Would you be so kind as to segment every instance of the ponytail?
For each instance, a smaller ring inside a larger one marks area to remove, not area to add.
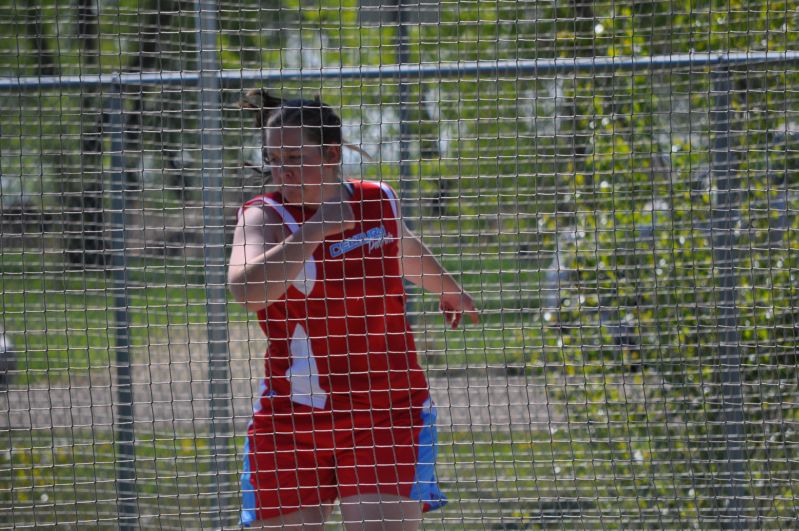
[[[303,127],[308,138],[324,146],[335,145],[351,149],[367,159],[372,160],[371,156],[361,148],[350,143],[344,141],[342,134],[342,124],[341,119],[331,107],[324,103],[318,95],[311,100],[297,99],[287,100],[273,96],[265,88],[248,90],[239,103],[239,107],[245,110],[255,111],[254,123],[256,128],[262,128],[269,125],[294,126]]]
[[[284,100],[280,98],[272,96],[265,88],[259,89],[252,89],[246,92],[243,99],[239,103],[239,107],[246,110],[256,111],[254,119],[256,128],[261,128],[265,126],[271,115],[280,109],[284,105]]]

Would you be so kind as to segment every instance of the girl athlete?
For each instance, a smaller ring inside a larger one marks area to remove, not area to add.
[[[423,512],[442,506],[447,501],[438,488],[434,469],[436,446],[435,413],[405,313],[404,279],[440,295],[440,307],[451,327],[457,327],[464,314],[475,324],[479,318],[472,299],[439,263],[424,244],[402,223],[398,198],[386,183],[341,179],[342,142],[341,119],[320,100],[280,100],[263,91],[256,112],[256,125],[263,130],[263,154],[278,190],[249,200],[239,210],[227,280],[236,300],[256,313],[267,338],[266,371],[245,446],[242,524],[321,530],[337,498],[347,529],[416,530]]]

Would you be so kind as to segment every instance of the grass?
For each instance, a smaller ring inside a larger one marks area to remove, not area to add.
[[[10,447],[0,454],[0,521],[13,522],[15,526],[109,526],[118,523],[117,493],[115,480],[118,461],[112,433],[106,432],[73,431],[45,433],[6,433],[2,435]],[[204,520],[210,526],[210,518],[206,511],[210,508],[210,499],[216,491],[212,488],[211,455],[209,442],[202,438],[174,435],[170,437],[152,437],[136,440],[136,475],[137,509],[142,527],[176,524],[192,519],[199,525]]]
[[[0,296],[0,322],[14,343],[19,359],[15,380],[18,384],[66,381],[71,376],[91,368],[106,368],[115,364],[118,299],[126,296],[130,348],[153,354],[162,345],[169,344],[170,335],[187,327],[204,327],[207,321],[205,283],[202,264],[178,259],[131,260],[124,292],[103,272],[65,271],[62,263],[47,255],[6,253],[1,255]],[[543,324],[537,311],[540,273],[528,264],[525,268],[514,258],[472,256],[468,261],[462,257],[451,258],[445,265],[452,271],[465,271],[461,279],[466,290],[476,296],[481,320],[479,325],[466,324],[454,331],[446,327],[435,295],[412,291],[409,311],[424,364],[432,370],[497,368],[519,374],[542,371],[545,366],[557,366],[563,363],[559,332]],[[228,322],[237,325],[253,319],[239,305],[228,301]]]
[[[604,387],[598,398],[572,396],[571,409],[583,411],[561,430],[493,433],[481,432],[441,433],[438,474],[451,503],[426,517],[425,529],[475,529],[617,528],[714,527],[718,508],[712,485],[717,482],[718,458],[703,457],[701,434],[659,432],[657,420],[623,397],[612,397]],[[58,260],[37,255],[0,253],[0,322],[23,355],[15,383],[49,384],[94,367],[112,367],[116,328],[116,285],[102,273],[66,272]],[[597,366],[581,361],[582,345],[557,344],[564,339],[537,319],[539,272],[499,258],[475,257],[446,265],[453,271],[465,271],[461,278],[467,290],[480,296],[481,325],[446,330],[434,296],[416,296],[411,308],[417,337],[429,369],[498,367],[523,372],[542,367],[580,368],[604,375],[608,366],[603,356]],[[113,526],[117,521],[115,478],[118,462],[112,432],[96,430],[7,430],[0,433],[0,521],[17,526]],[[136,432],[137,509],[142,527],[211,527],[210,511],[218,492],[232,522],[237,517],[238,477],[232,466],[214,488],[211,446],[203,434]],[[153,339],[171,329],[206,325],[205,287],[202,264],[173,260],[131,261],[126,291],[132,348],[150,351]],[[761,517],[761,527],[791,526],[799,497],[794,477],[795,452],[787,445],[779,456],[771,445],[765,472],[748,483],[747,509]],[[239,306],[228,306],[230,323],[244,322],[249,318]]]
[[[475,524],[491,526],[501,523],[522,523],[540,519],[560,507],[560,511],[598,510],[589,499],[597,488],[589,478],[613,477],[617,489],[621,481],[633,482],[631,478],[618,477],[625,472],[609,461],[581,461],[576,455],[589,455],[588,440],[579,433],[572,433],[572,439],[553,439],[547,434],[525,434],[441,433],[438,471],[440,484],[451,501],[445,508],[428,516],[426,528],[457,521],[467,528]],[[0,518],[18,525],[47,525],[75,523],[97,525],[116,516],[115,450],[110,432],[45,433],[11,434],[6,440],[11,447],[0,455]],[[169,526],[195,519],[199,521],[210,507],[214,490],[209,442],[202,438],[174,435],[163,437],[153,436],[138,440],[136,446],[136,471],[139,515],[158,515],[158,524]],[[235,472],[230,472],[221,488],[234,509],[238,504]],[[601,451],[602,443],[590,441],[592,452]],[[583,472],[585,480],[574,479]],[[565,501],[586,499],[580,502]]]
[[[680,462],[664,448],[652,448],[644,441],[630,440],[602,429],[575,425],[563,430],[494,433],[482,432],[439,433],[438,481],[450,502],[445,507],[426,516],[424,529],[548,529],[552,528],[619,529],[713,527],[713,490],[702,484],[703,477],[683,455]],[[0,520],[17,526],[102,527],[117,523],[115,449],[111,432],[74,430],[58,432],[6,432],[1,435],[7,447],[0,452]],[[211,512],[218,493],[226,520],[231,526],[237,518],[239,503],[238,456],[242,452],[241,436],[226,458],[229,464],[215,486],[212,463],[213,453],[208,439],[190,434],[154,434],[138,435],[135,459],[138,524],[145,528],[211,527]],[[798,493],[795,485],[775,497],[758,499],[762,528],[777,528],[795,515],[794,501]],[[744,501],[751,514],[753,500]],[[750,496],[759,494],[752,485]]]
[[[46,378],[51,382],[67,377],[68,373],[111,365],[116,343],[118,296],[126,296],[130,347],[147,348],[153,333],[161,329],[206,324],[206,295],[201,266],[197,264],[132,261],[125,293],[104,272],[64,271],[63,265],[55,261],[40,263],[22,255],[4,254],[0,279],[0,321],[18,353],[18,383],[35,382]],[[228,307],[230,321],[247,319],[244,310],[232,302]]]
[[[147,349],[159,334],[169,335],[169,328],[206,325],[206,294],[202,263],[176,259],[130,259],[127,282],[124,291],[103,271],[66,271],[58,256],[36,253],[0,253],[0,322],[18,351],[16,383],[57,382],[88,369],[108,367],[114,363],[119,297],[126,297],[130,347]],[[453,368],[482,367],[510,367],[524,371],[543,341],[541,327],[536,325],[530,295],[538,284],[538,272],[520,270],[513,260],[484,257],[473,257],[446,264],[452,271],[465,271],[462,279],[466,289],[477,296],[483,320],[479,326],[470,325],[454,331],[445,329],[437,307],[438,297],[415,293],[411,307],[412,317],[420,346],[427,354],[426,360],[431,366]],[[229,300],[227,317],[231,323],[248,321],[247,313],[238,305]]]
[[[440,484],[451,501],[440,512],[427,515],[425,529],[657,529],[717,528],[724,501],[714,487],[714,464],[690,461],[697,453],[685,447],[675,448],[641,434],[636,436],[624,429],[573,424],[564,429],[521,432],[462,432],[441,434],[437,471]],[[780,529],[795,517],[795,503],[799,490],[794,486],[777,493],[775,489],[753,483],[747,486],[747,499],[742,502],[744,513],[750,517],[759,516],[758,528]],[[687,432],[674,436],[678,440],[691,438]],[[790,475],[790,464],[782,475]]]

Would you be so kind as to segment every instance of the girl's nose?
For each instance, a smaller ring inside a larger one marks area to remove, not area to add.
[[[297,173],[296,168],[290,167],[292,166],[281,165],[280,172],[284,180],[291,180],[293,181]]]

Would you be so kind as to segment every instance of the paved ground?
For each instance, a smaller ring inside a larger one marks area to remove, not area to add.
[[[449,378],[437,377],[430,379],[431,391],[439,411],[439,429],[447,431],[496,431],[548,429],[550,420],[555,420],[552,406],[548,404],[544,385],[520,377],[494,378],[457,376]],[[89,385],[85,382],[77,382],[72,386],[47,389],[35,388],[14,388],[0,394],[0,430],[20,430],[62,428],[100,428],[113,426],[115,391],[110,385]],[[207,381],[158,383],[134,386],[134,415],[137,427],[149,431],[185,433],[195,430],[206,430],[209,423],[209,397]],[[251,412],[252,397],[236,391],[233,402],[234,416],[237,431],[243,431]]]
[[[154,340],[148,349],[142,349],[133,355],[133,373],[134,415],[137,430],[173,433],[198,433],[207,430],[210,416],[205,331],[201,326],[170,331],[163,341]],[[447,374],[432,372],[429,378],[431,391],[439,411],[439,428],[443,431],[497,431],[550,429],[550,424],[564,421],[563,407],[550,398],[551,391],[541,377],[495,375]],[[102,429],[113,425],[115,394],[111,367],[102,367],[74,374],[70,382],[49,386],[14,387],[0,394],[0,430],[19,430],[63,428],[87,428]],[[233,416],[237,433],[243,432],[251,413],[252,402],[257,386],[265,343],[257,327],[231,328],[230,352],[232,363]]]

